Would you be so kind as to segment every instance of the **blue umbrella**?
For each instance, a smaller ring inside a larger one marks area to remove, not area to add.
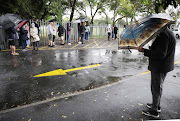
[[[154,14],[146,17],[133,24],[132,24],[125,29],[122,33],[120,37],[119,43],[118,46],[119,49],[137,49],[138,47],[142,47],[155,37],[169,25],[175,21],[172,18],[166,14],[162,13],[158,14]]]

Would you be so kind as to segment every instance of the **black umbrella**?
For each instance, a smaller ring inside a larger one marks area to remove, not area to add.
[[[55,19],[53,19],[48,22],[54,22],[58,20]]]
[[[2,15],[0,18],[0,26],[1,26],[5,29],[11,28],[12,27],[16,25],[18,25],[18,23],[22,21],[21,17],[19,15],[15,14],[4,14],[6,15]]]

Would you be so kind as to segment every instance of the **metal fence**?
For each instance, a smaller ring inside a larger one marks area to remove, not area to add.
[[[89,38],[91,39],[95,38],[93,39],[100,39],[107,38],[108,35],[106,30],[107,26],[108,25],[93,25],[95,26],[90,25],[90,28],[91,30]],[[45,45],[49,44],[48,43],[47,27],[49,23],[49,21],[44,20],[40,20],[42,21],[39,21],[40,27],[40,35],[39,33],[40,39],[40,44]],[[78,40],[78,27],[77,23],[71,23],[71,29],[70,42],[77,42]],[[118,26],[118,36],[119,36],[123,29],[123,26],[118,25],[117,28]],[[59,39],[58,34],[56,31],[56,41],[55,41],[58,45],[60,41],[58,41]],[[57,31],[58,28],[59,24],[58,22],[54,22],[54,24]],[[64,23],[62,24],[65,29],[67,29],[67,23]],[[66,31],[64,35],[65,37],[66,39],[67,37]],[[33,22],[31,21],[30,21],[31,23]]]
[[[108,35],[106,30],[107,26],[108,25],[90,25],[90,28],[91,30],[89,38],[92,39],[102,39],[107,38],[107,34]],[[41,20],[39,21],[40,29],[39,35],[40,37],[40,45],[48,45],[48,38],[47,31],[47,27],[49,23],[49,21],[45,20]],[[78,27],[77,23],[71,23],[71,29],[70,42],[78,42]],[[8,47],[8,43],[4,36],[5,36],[2,29],[0,27],[0,50],[7,49]],[[118,29],[119,29],[118,32],[118,36],[119,36],[123,29],[123,26],[117,25]],[[56,44],[60,44],[59,37],[58,38],[58,34],[56,31],[56,37],[55,42]],[[56,30],[57,31],[59,24],[58,22],[54,22],[54,23]],[[67,23],[63,23],[62,25],[63,25],[66,30],[67,27]],[[30,20],[29,23],[30,27],[31,25],[34,21]],[[65,31],[64,38],[65,36],[65,43],[66,41],[67,35]]]

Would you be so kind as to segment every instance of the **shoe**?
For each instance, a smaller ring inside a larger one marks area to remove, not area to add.
[[[81,42],[78,42],[78,44],[81,44]]]
[[[86,44],[84,42],[81,44]]]
[[[29,50],[26,49],[21,50],[24,51],[24,52]]]
[[[154,111],[148,110],[147,111],[143,110],[142,113],[143,114],[150,117],[157,118],[159,117],[159,113]]]
[[[50,47],[50,45],[47,46]]]
[[[68,45],[71,45],[71,43],[68,43]]]
[[[148,103],[147,103],[146,107],[147,106],[150,110],[152,106],[152,104]],[[158,107],[157,112],[160,113],[161,111],[161,107]]]

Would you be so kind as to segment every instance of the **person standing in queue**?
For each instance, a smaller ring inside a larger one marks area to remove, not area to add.
[[[64,45],[64,35],[65,29],[60,23],[58,29],[59,30],[57,30],[59,38],[60,38],[60,41],[61,45]]]
[[[86,44],[84,42],[85,28],[85,22],[81,22],[80,30],[81,36],[81,40],[82,44]]]
[[[148,110],[143,110],[143,113],[144,115],[156,118],[160,117],[159,116],[160,111],[161,113],[161,108],[160,103],[163,87],[163,83],[168,72],[172,71],[174,68],[174,60],[175,52],[176,40],[174,34],[167,28],[166,28],[158,35],[152,45],[149,49],[145,49],[141,47],[138,48],[138,51],[144,53],[144,56],[147,56],[149,59],[149,64],[148,68],[151,72],[151,87],[152,99],[152,103],[147,103]]]
[[[47,31],[49,42],[48,46],[51,47],[53,47],[53,42],[52,44],[53,36],[53,22],[50,22],[48,26],[47,27]]]

